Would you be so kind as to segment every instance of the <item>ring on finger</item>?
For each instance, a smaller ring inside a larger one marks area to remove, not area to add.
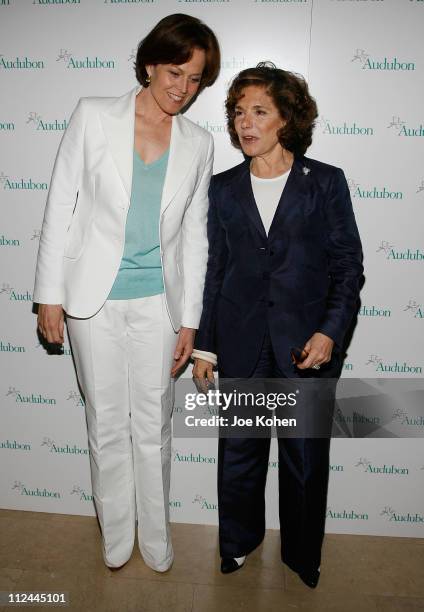
[[[320,365],[318,364],[314,364],[313,366],[312,364],[312,369],[318,370],[320,369]]]

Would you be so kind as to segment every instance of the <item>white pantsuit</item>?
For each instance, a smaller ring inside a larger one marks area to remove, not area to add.
[[[129,300],[107,300],[121,262],[125,241],[125,226],[131,195],[135,107],[135,99],[140,87],[119,98],[88,98],[80,100],[71,118],[57,154],[44,218],[37,264],[34,301],[43,304],[61,304],[67,315],[67,323],[79,381],[85,396],[93,494],[102,532],[104,561],[108,566],[118,567],[127,561],[133,549],[137,517],[140,550],[147,564],[157,571],[166,571],[172,562],[173,555],[168,526],[172,395],[170,372],[180,326],[197,329],[200,320],[208,246],[206,233],[207,193],[213,164],[213,140],[209,133],[180,115],[173,116],[168,163],[161,201],[159,232],[164,294]]]
[[[109,567],[118,567],[128,560],[133,550],[135,531],[135,518],[138,517],[138,539],[140,550],[146,563],[154,569],[161,571],[168,569],[173,559],[168,523],[171,441],[172,387],[169,374],[177,337],[169,321],[163,294],[131,300],[108,300],[97,314],[87,319],[68,318],[67,323],[79,380],[85,395],[89,441],[92,484],[96,510],[102,530],[105,562]]]

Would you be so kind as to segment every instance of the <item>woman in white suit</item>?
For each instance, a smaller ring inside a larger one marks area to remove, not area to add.
[[[135,65],[139,86],[120,98],[81,98],[73,114],[57,154],[44,219],[37,265],[34,299],[38,304],[38,328],[49,343],[63,343],[65,314],[79,381],[85,397],[93,494],[102,534],[104,562],[113,569],[125,564],[132,554],[137,519],[139,549],[147,565],[162,573],[172,565],[173,553],[169,530],[169,502],[172,393],[171,379],[190,357],[195,333],[199,323],[208,246],[206,234],[207,194],[213,159],[213,140],[209,133],[179,114],[206,87],[216,81],[220,62],[219,45],[213,32],[199,20],[181,13],[163,18],[139,45]]]

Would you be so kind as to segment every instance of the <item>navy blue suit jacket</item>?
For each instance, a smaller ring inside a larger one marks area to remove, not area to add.
[[[213,177],[209,189],[210,204],[208,218],[209,257],[205,282],[202,317],[196,337],[195,348],[216,353],[218,357],[218,369],[228,377],[248,377],[256,365],[265,331],[268,325],[278,365],[285,375],[292,377],[305,375],[291,363],[290,347],[302,347],[314,332],[322,332],[335,341],[332,361],[318,373],[333,376],[339,365],[343,340],[357,307],[363,271],[361,243],[354,216],[347,182],[341,169],[304,157],[295,158],[267,237],[255,202],[251,185],[249,160]]]

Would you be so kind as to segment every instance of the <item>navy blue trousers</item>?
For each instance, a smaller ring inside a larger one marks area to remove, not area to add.
[[[324,535],[329,468],[330,438],[282,438],[278,438],[279,483],[279,511],[282,561],[296,572],[319,568],[321,559],[321,548]],[[270,438],[220,438],[218,452],[218,493],[220,557],[239,557],[250,553],[262,542],[265,532],[265,489],[269,460]],[[251,377],[257,378],[285,378],[276,362],[270,337],[266,333],[258,362]],[[225,373],[220,372],[220,377],[225,378]]]

